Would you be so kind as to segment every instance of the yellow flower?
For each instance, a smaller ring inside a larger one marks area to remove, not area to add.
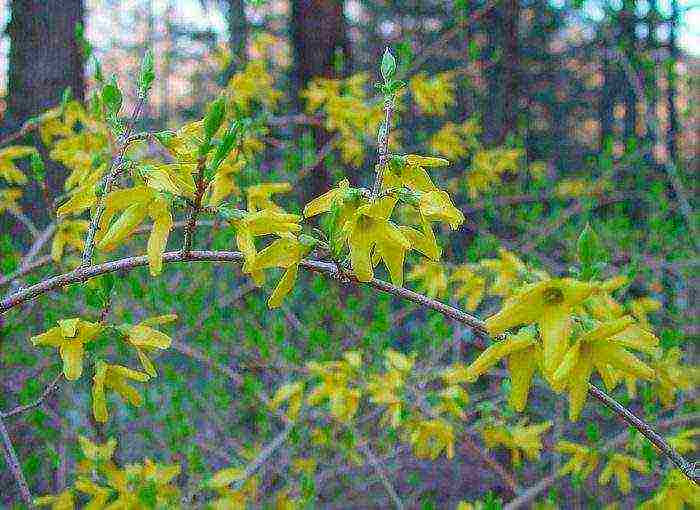
[[[434,190],[422,194],[419,200],[419,209],[421,214],[426,220],[431,222],[438,221],[448,223],[453,230],[460,226],[464,221],[464,216],[462,212],[454,206],[449,196],[446,192],[439,190]]]
[[[450,459],[454,457],[454,430],[452,425],[447,421],[440,419],[433,419],[429,420],[422,420],[414,425],[410,434],[410,441],[413,446],[415,456],[420,459],[429,459],[434,460],[444,451],[447,458]]]
[[[95,192],[97,185],[101,178],[105,170],[106,166],[102,165],[86,176],[79,186],[70,192],[68,200],[57,209],[56,213],[59,218],[72,214],[79,214],[92,207],[97,203],[97,197]]]
[[[383,180],[383,187],[386,189],[404,186],[410,189],[427,193],[433,191],[438,191],[424,167],[439,167],[449,165],[449,161],[444,158],[420,156],[411,154],[409,155],[392,157],[384,173]]]
[[[522,425],[518,425],[510,427],[503,425],[490,425],[484,428],[481,434],[487,447],[492,448],[499,444],[511,450],[512,462],[514,466],[520,465],[523,453],[528,460],[533,461],[539,459],[543,446],[540,435],[547,431],[551,426],[551,422],[547,421],[542,423],[528,426]]]
[[[695,366],[684,365],[680,363],[682,356],[682,352],[678,347],[674,347],[667,350],[659,360],[655,360],[651,362],[656,374],[654,395],[657,395],[662,404],[667,407],[671,407],[675,400],[675,395],[678,390],[688,391],[693,388],[700,378],[700,370]]]
[[[295,382],[282,385],[276,392],[268,404],[271,409],[274,410],[278,409],[283,402],[289,402],[287,415],[291,421],[296,420],[296,419],[301,409],[303,398],[304,384],[301,382]]]
[[[169,336],[151,327],[167,323],[177,320],[177,315],[171,314],[149,318],[135,325],[125,324],[120,325],[119,328],[125,335],[127,340],[136,350],[143,370],[151,377],[157,377],[157,371],[152,361],[147,354],[157,349],[164,350],[170,347],[172,340]]]
[[[290,234],[290,237],[284,237],[277,240],[257,254],[252,264],[245,269],[253,273],[274,267],[284,268],[285,272],[268,300],[268,306],[273,309],[280,306],[283,299],[293,288],[298,272],[299,265],[306,255],[313,249],[314,241],[302,235],[299,239]]]
[[[644,474],[648,474],[650,470],[646,461],[624,454],[614,453],[610,457],[606,465],[599,475],[598,482],[601,485],[608,485],[614,474],[619,490],[625,495],[629,494],[631,490],[631,485],[630,468]]]
[[[67,489],[56,495],[43,496],[34,499],[34,505],[39,506],[51,506],[51,510],[73,510],[75,507],[73,492],[71,489]]]
[[[383,261],[389,272],[392,282],[398,286],[403,286],[403,267],[405,254],[411,247],[410,243],[402,233],[400,229],[388,219],[396,202],[396,198],[386,197],[373,203],[359,207],[346,223],[344,227],[344,232],[350,251],[350,257],[353,270],[358,280],[364,282],[369,281],[374,277],[373,270],[374,262]]]
[[[39,335],[34,336],[30,339],[34,346],[46,345],[58,348],[63,362],[63,372],[67,380],[77,380],[82,374],[83,367],[84,345],[93,340],[103,329],[102,324],[85,321],[79,318],[74,318],[57,321],[59,325]]]
[[[90,501],[83,507],[83,510],[100,510],[104,509],[112,494],[112,490],[106,487],[100,486],[91,480],[85,477],[79,477],[74,484],[75,489],[91,497]]]
[[[550,377],[560,364],[569,346],[569,338],[571,330],[571,310],[594,292],[595,286],[589,283],[565,278],[547,280],[525,286],[513,296],[505,301],[501,310],[486,320],[487,327],[491,335],[498,335],[510,328],[523,324],[537,323],[543,344],[543,369],[545,376]]]
[[[567,463],[560,468],[559,473],[562,476],[573,473],[579,476],[582,480],[586,480],[595,470],[599,463],[599,453],[594,449],[584,445],[567,441],[560,441],[555,448],[558,452],[571,456]]]
[[[36,152],[35,147],[25,146],[10,146],[0,149],[0,177],[4,179],[10,184],[25,184],[27,180],[26,176],[17,167],[13,161],[30,156]]]
[[[136,230],[141,223],[148,217],[152,219],[153,223],[148,241],[147,251],[151,276],[157,276],[162,270],[162,257],[166,247],[168,238],[173,225],[173,220],[169,204],[158,192],[151,188],[144,186],[137,186],[132,188],[117,190],[110,193],[105,200],[105,210],[100,219],[99,227],[96,236],[96,247],[103,251],[111,251],[117,247]],[[115,222],[111,221],[120,210],[124,210]]]
[[[504,249],[499,249],[499,259],[484,259],[480,261],[481,265],[496,274],[496,278],[489,288],[490,293],[498,296],[507,297],[511,295],[522,279],[526,271],[526,265],[513,253]]]
[[[641,326],[645,329],[650,330],[652,329],[648,319],[648,313],[658,311],[662,305],[658,300],[651,299],[653,298],[643,297],[632,301],[629,305],[632,314],[638,319]]]
[[[234,174],[238,174],[247,162],[242,159],[238,159],[237,155],[238,151],[234,150],[219,167],[215,175],[207,189],[208,197],[204,202],[208,207],[215,207],[231,194],[238,195],[239,189],[234,180]]]
[[[319,404],[328,399],[330,406],[330,413],[337,420],[344,423],[350,422],[356,413],[360,403],[361,393],[359,389],[350,387],[350,381],[354,376],[356,369],[347,359],[320,364],[313,362],[307,363],[307,367],[311,373],[320,376],[321,381],[307,396],[307,404],[314,406]]]
[[[244,256],[245,260],[242,272],[251,274],[255,283],[260,286],[264,281],[264,273],[261,269],[251,270],[257,256],[254,238],[260,236],[272,234],[282,236],[301,231],[299,223],[301,218],[297,215],[267,209],[255,212],[243,211],[234,211],[234,215],[229,221],[236,231],[236,239],[238,248]]]
[[[425,261],[414,266],[407,277],[407,281],[420,281],[419,289],[423,291],[428,297],[437,298],[444,296],[446,292],[448,284],[447,274],[443,265],[439,262]]]
[[[111,460],[117,445],[115,438],[109,438],[107,442],[101,445],[94,443],[87,438],[79,434],[78,440],[81,450],[86,459],[95,462],[102,462]]]
[[[458,283],[458,286],[454,293],[457,298],[462,299],[466,299],[466,310],[475,310],[483,298],[486,282],[485,278],[476,273],[473,266],[469,265],[460,265],[455,268],[450,275],[449,281]]]
[[[555,390],[567,389],[569,393],[569,416],[572,421],[576,421],[579,417],[587,396],[590,376],[594,367],[598,371],[609,390],[613,389],[617,382],[615,374],[611,369],[630,374],[638,378],[649,379],[654,379],[654,371],[627,350],[627,345],[617,339],[617,335],[623,332],[633,324],[633,318],[626,316],[622,318],[600,323],[591,330],[585,333],[566,351],[561,363],[556,369],[551,378],[551,384]]]
[[[194,163],[173,163],[144,167],[143,173],[147,186],[155,190],[193,199],[195,195],[196,186],[193,174],[196,170],[197,165]]]
[[[120,365],[116,365],[108,364],[103,361],[97,361],[95,365],[95,374],[93,378],[92,399],[93,397],[93,412],[95,419],[99,422],[106,422],[108,418],[107,406],[105,395],[105,389],[110,389],[119,394],[122,399],[137,407],[141,406],[143,402],[141,395],[133,387],[128,384],[129,379],[140,382],[146,382],[150,378],[148,374],[139,372]]]
[[[19,211],[21,208],[17,202],[22,195],[21,189],[17,188],[9,188],[5,189],[0,189],[0,213],[1,213],[7,210],[12,211]]]
[[[70,246],[79,252],[83,252],[84,244],[83,235],[87,230],[89,226],[89,222],[85,220],[71,220],[65,221],[58,224],[57,228],[52,241],[51,256],[54,262],[59,262],[64,252],[66,246]]]
[[[271,200],[271,196],[274,194],[289,192],[292,188],[290,183],[286,182],[279,182],[277,183],[265,183],[249,186],[246,190],[248,210],[254,212],[261,210],[268,209],[280,212],[283,212],[282,208],[280,207]]]
[[[472,382],[497,364],[500,359],[507,359],[511,380],[511,391],[509,397],[509,403],[517,412],[522,412],[525,408],[534,375],[541,362],[541,348],[534,335],[533,331],[528,328],[524,328],[514,335],[509,335],[503,340],[494,343],[481,353],[463,373],[464,380]]]
[[[452,72],[445,72],[439,73],[429,78],[426,72],[422,72],[413,76],[409,81],[409,88],[419,109],[426,114],[440,116],[445,114],[448,107],[455,105],[455,85],[454,81],[455,74]]]

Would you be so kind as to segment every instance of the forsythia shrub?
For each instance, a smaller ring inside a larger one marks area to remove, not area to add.
[[[393,152],[392,129],[409,96],[426,115],[443,116],[456,101],[454,73],[418,74],[405,83],[395,79],[396,62],[388,50],[381,63],[381,102],[371,98],[366,73],[339,80],[317,79],[303,92],[308,115],[320,115],[345,163],[361,169],[368,156],[368,142],[379,131],[378,157],[370,189],[353,173],[304,205],[299,214],[284,208],[281,196],[294,190],[296,182],[244,182],[242,175],[264,149],[265,128],[255,112],[274,112],[282,97],[264,60],[252,61],[231,78],[222,96],[210,104],[206,116],[172,131],[138,133],[120,116],[122,94],[115,80],[102,82],[86,106],[69,100],[34,121],[51,159],[68,168],[50,252],[53,261],[78,273],[92,266],[93,248],[100,256],[126,248],[137,234],[147,231],[146,257],[151,277],[157,279],[168,261],[217,258],[196,252],[198,221],[209,215],[221,229],[229,229],[244,273],[257,287],[274,278],[274,287],[267,302],[270,308],[281,308],[296,286],[301,268],[324,272],[343,282],[369,283],[457,318],[461,312],[433,300],[443,299],[472,311],[486,300],[495,311],[483,322],[470,318],[484,350],[469,363],[459,360],[440,366],[426,362],[430,353],[347,349],[336,359],[309,360],[268,398],[261,397],[270,413],[285,425],[280,442],[292,435],[307,444],[306,456],[295,456],[285,479],[261,492],[262,477],[257,472],[278,442],[238,455],[238,462],[199,481],[187,495],[179,489],[180,463],[160,464],[149,459],[121,466],[114,460],[117,441],[78,438],[81,456],[69,487],[60,493],[36,498],[34,504],[67,510],[80,504],[89,509],[186,508],[202,503],[214,508],[243,508],[266,501],[278,508],[299,508],[314,504],[309,482],[332,450],[356,465],[370,464],[382,472],[370,449],[388,450],[360,437],[358,414],[370,408],[378,426],[390,431],[385,441],[408,447],[417,459],[454,458],[462,445],[480,438],[487,449],[509,451],[513,469],[539,460],[543,450],[552,447],[567,458],[554,476],[571,476],[579,485],[599,470],[598,491],[614,481],[621,495],[629,494],[635,476],[652,474],[648,458],[639,458],[630,439],[628,451],[577,438],[548,440],[553,423],[516,415],[528,411],[528,399],[535,386],[546,386],[568,402],[570,420],[577,422],[586,408],[591,382],[597,373],[609,393],[624,383],[629,399],[636,398],[640,384],[665,406],[673,406],[677,391],[688,391],[698,382],[698,368],[681,364],[682,350],[663,347],[648,318],[661,304],[647,296],[621,302],[624,275],[602,277],[598,241],[593,230],[583,231],[578,244],[579,264],[569,276],[553,276],[526,263],[514,252],[500,247],[497,258],[444,262],[442,234],[459,229],[467,219],[454,198],[461,188],[474,200],[501,186],[505,175],[521,172],[523,151],[516,147],[484,147],[479,140],[480,128],[477,120],[446,123],[427,140],[430,154]],[[174,344],[167,325],[179,318],[172,314],[149,317],[136,323],[111,319],[110,303],[115,281],[109,274],[90,283],[103,311],[99,317],[61,317],[30,340],[35,347],[57,349],[67,382],[91,377],[92,418],[104,425],[119,405],[110,401],[112,392],[133,407],[144,405],[143,389],[159,376],[158,357]],[[35,178],[42,181],[42,164],[34,147],[14,145],[0,149],[0,176],[10,187],[0,190],[0,212],[18,212],[22,188],[29,180],[17,163],[31,157]],[[700,508],[698,489],[681,471],[669,469],[656,493],[642,508]],[[470,386],[504,364],[508,406],[501,411],[476,403]],[[668,441],[680,453],[696,451],[696,428],[673,435]],[[558,184],[556,193],[565,196],[595,193],[588,183],[569,181]],[[185,233],[182,251],[166,253],[182,210]],[[154,77],[147,57],[139,82],[139,101],[144,101]],[[453,179],[442,175],[451,164],[445,157],[464,162],[468,170]],[[404,293],[405,280],[424,295]],[[458,508],[480,508],[487,504],[463,502]],[[19,304],[10,295],[2,310]],[[393,286],[375,279],[386,272]],[[594,191],[603,194],[607,184],[601,180]],[[158,147],[157,157],[144,148],[149,144]]]

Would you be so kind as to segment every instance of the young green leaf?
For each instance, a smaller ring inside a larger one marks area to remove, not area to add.
[[[386,84],[388,84],[392,78],[395,73],[397,64],[395,58],[387,46],[383,55],[381,65],[381,74]]]

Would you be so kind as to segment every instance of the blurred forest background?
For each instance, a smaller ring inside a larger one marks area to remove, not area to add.
[[[67,86],[78,100],[88,98],[98,58],[106,77],[116,72],[130,111],[136,97],[135,82],[144,50],[154,49],[156,80],[138,127],[147,131],[175,128],[202,116],[208,103],[251,63],[265,62],[278,95],[257,112],[268,127],[261,139],[264,145],[241,177],[240,185],[273,180],[300,180],[289,198],[289,210],[329,189],[343,174],[366,186],[371,181],[374,138],[361,138],[370,149],[351,159],[344,156],[345,137],[323,123],[323,113],[309,110],[303,91],[317,78],[344,78],[367,72],[372,86],[384,48],[393,48],[402,77],[446,78],[453,98],[433,116],[413,103],[402,108],[398,141],[405,153],[437,153],[453,161],[443,180],[460,198],[467,223],[444,244],[446,261],[476,263],[504,247],[533,266],[561,276],[574,262],[573,247],[586,222],[592,223],[608,250],[610,270],[630,276],[630,297],[650,296],[664,305],[652,319],[665,348],[683,346],[686,364],[697,365],[698,260],[697,174],[700,169],[700,6],[678,0],[384,0],[0,0],[0,24],[7,23],[0,45],[0,139],[20,128],[27,119],[59,103]],[[29,477],[42,494],[62,490],[74,464],[76,434],[119,437],[124,461],[146,456],[181,462],[187,475],[181,486],[192,487],[213,469],[241,461],[243,452],[266,443],[278,428],[252,396],[263,387],[270,393],[310,358],[334,359],[350,348],[429,351],[431,361],[474,357],[466,344],[477,341],[469,330],[383,296],[342,288],[307,274],[280,313],[268,313],[262,296],[237,269],[195,266],[187,274],[170,267],[161,279],[150,280],[138,271],[120,279],[125,292],[112,310],[127,321],[174,311],[180,318],[172,350],[159,357],[163,380],[146,390],[146,413],[126,408],[104,429],[86,419],[90,387],[67,388],[22,419],[8,423]],[[452,461],[419,461],[401,447],[377,448],[408,508],[454,508],[459,501],[481,498],[490,490],[497,500],[511,498],[502,481],[465,451]],[[46,329],[69,310],[91,309],[77,290],[51,297],[51,310],[36,304],[0,320],[0,410],[33,400],[56,374],[55,358],[30,349],[27,338]],[[341,453],[331,451],[301,491],[322,508],[386,508],[390,501],[370,468],[343,465]],[[0,219],[1,285],[3,294],[51,274],[48,254],[35,259],[30,275],[21,261],[40,225],[52,219],[30,183],[23,198],[27,217],[7,213]],[[596,485],[572,484],[554,477],[562,456],[547,451],[541,463],[516,471],[522,488],[553,478],[533,499],[564,508],[602,506],[619,498]],[[543,390],[535,397],[532,421],[553,420],[557,436],[601,434],[607,438],[624,431],[608,412],[597,411],[601,432],[565,422],[563,406]],[[509,150],[514,160],[482,189],[467,176],[480,170],[469,148]],[[656,407],[651,395],[630,406],[650,419],[665,419],[698,407],[692,392],[671,411]],[[291,445],[267,471],[262,487],[270,492],[305,447]],[[624,509],[652,493],[662,475],[659,471],[620,500]],[[59,196],[67,171],[54,161],[47,166],[50,195]],[[0,507],[12,507],[15,481],[3,470],[0,474]],[[482,384],[482,402],[496,401],[505,389],[495,376]],[[232,250],[231,237],[213,226],[208,245]],[[446,285],[433,290],[439,299],[459,304]],[[493,300],[484,299],[475,312],[484,318],[494,311]],[[93,48],[90,58],[75,31],[80,24]],[[235,83],[254,98],[256,82],[242,78]],[[500,451],[495,458],[511,469],[508,453]],[[493,406],[481,405],[479,413],[496,412]],[[418,81],[410,92],[420,94]]]

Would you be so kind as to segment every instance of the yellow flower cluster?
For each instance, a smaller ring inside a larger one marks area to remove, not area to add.
[[[379,125],[383,118],[382,103],[370,104],[366,91],[368,76],[362,72],[344,80],[320,78],[314,79],[300,95],[306,100],[306,112],[311,115],[321,113],[325,116],[324,125],[329,132],[338,132],[339,138],[334,146],[340,150],[343,161],[358,168],[363,163],[368,145],[365,141],[373,139]]]

